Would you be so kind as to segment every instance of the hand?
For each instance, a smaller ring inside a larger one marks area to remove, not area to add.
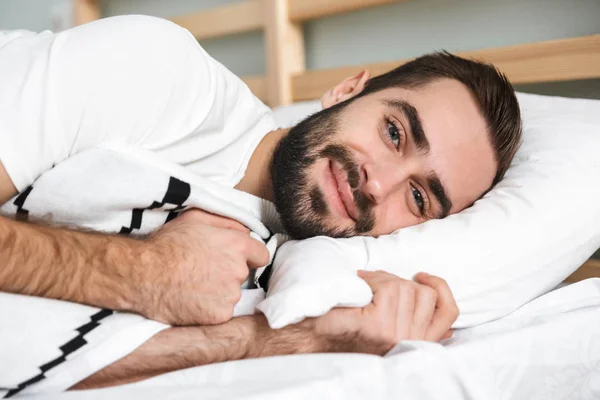
[[[196,325],[219,324],[232,319],[234,307],[241,297],[241,285],[248,277],[250,268],[257,268],[266,265],[269,260],[269,253],[264,244],[249,236],[249,230],[236,221],[195,209],[184,213],[158,230],[147,242],[151,259],[149,263],[144,263],[139,271],[137,285],[140,291],[140,302],[134,310],[149,318],[174,325]]]
[[[77,385],[77,389],[87,389],[133,382],[173,370],[244,358],[252,358],[279,355],[324,352],[359,352],[383,355],[401,340],[416,339],[437,341],[451,334],[450,327],[458,315],[458,309],[448,286],[441,278],[422,274],[416,275],[417,282],[408,281],[384,272],[360,272],[360,276],[370,285],[374,293],[373,302],[364,308],[336,309],[319,318],[308,318],[297,324],[276,330],[270,329],[265,317],[261,315],[237,317],[224,324],[212,326],[173,328],[162,331],[135,351]]]
[[[439,277],[422,273],[416,275],[416,282],[406,280],[382,271],[372,272],[360,271],[358,275],[369,284],[374,293],[372,303],[363,308],[335,309],[315,320],[315,330],[328,339],[333,351],[357,352],[384,355],[401,340],[416,340],[439,341],[452,335],[451,326],[458,317],[459,310],[447,283]]]

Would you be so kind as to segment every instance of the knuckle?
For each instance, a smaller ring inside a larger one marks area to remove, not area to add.
[[[411,281],[399,281],[395,283],[395,284],[398,289],[398,291],[404,295],[409,296],[415,296],[416,293],[418,288],[417,284]]]
[[[233,296],[233,304],[234,306],[240,301],[242,297],[242,293],[241,290],[238,290]],[[233,311],[232,309],[232,313],[233,315]]]
[[[436,286],[437,287],[449,288],[449,286],[446,280],[438,276],[432,276],[432,279]]]
[[[411,292],[415,292],[419,289],[420,285],[415,282],[411,281],[399,281],[398,284],[400,286],[402,290]]]
[[[214,314],[215,324],[219,324],[224,323],[232,319],[233,315],[233,307],[229,306],[222,306]]]
[[[451,307],[450,312],[449,312],[453,319],[454,320],[455,320],[459,317],[460,313],[460,311],[457,305],[455,304],[452,306]]]
[[[236,304],[241,298],[241,288],[239,284],[235,282],[232,282],[227,289],[228,289],[225,296],[226,302],[228,306],[231,306]]]
[[[437,299],[437,295],[438,297],[437,291],[427,286],[420,286],[419,289],[419,293],[425,300],[434,301],[434,303]]]
[[[270,254],[266,248],[261,252],[260,259],[260,263],[264,265],[268,264],[270,260]]]
[[[235,279],[235,283],[239,283],[244,281],[248,278],[249,274],[249,270],[246,264],[241,263],[237,263],[234,267],[232,271],[232,274],[234,281]],[[240,291],[238,287],[237,291]]]
[[[247,251],[249,246],[249,243],[244,236],[239,234],[239,232],[232,231],[230,232],[231,236],[230,240],[231,240],[235,248],[238,252],[243,253]]]
[[[394,280],[387,280],[381,284],[381,290],[385,291],[386,292],[392,292],[396,291],[399,287],[400,289],[402,288],[400,284],[399,286],[398,283],[393,281]]]
[[[236,291],[234,293],[234,297],[236,304],[241,298],[243,293],[240,286],[238,286],[240,285],[236,286]]]

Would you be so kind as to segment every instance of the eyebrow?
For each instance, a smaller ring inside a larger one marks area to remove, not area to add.
[[[430,145],[426,135],[425,134],[421,120],[418,111],[413,105],[406,101],[394,99],[385,99],[381,101],[386,105],[402,113],[408,120],[409,125],[415,145],[418,151],[427,155],[430,149]]]
[[[381,101],[386,105],[399,111],[408,119],[409,125],[413,140],[418,151],[424,154],[428,154],[430,150],[430,145],[426,135],[417,109],[407,101],[395,99],[385,99]],[[449,198],[446,191],[437,174],[433,173],[427,177],[427,184],[431,193],[434,195],[441,209],[435,219],[442,219],[448,216],[453,204]]]
[[[442,219],[448,216],[450,211],[452,207],[452,203],[447,194],[440,180],[436,174],[432,173],[427,179],[427,183],[431,192],[436,198],[440,206],[441,210],[435,218],[438,219]]]

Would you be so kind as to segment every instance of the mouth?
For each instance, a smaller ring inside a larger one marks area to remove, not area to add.
[[[358,211],[352,194],[352,190],[349,184],[347,174],[341,165],[334,160],[330,160],[329,165],[329,169],[334,181],[334,188],[338,202],[339,202],[338,208],[343,208],[344,214],[355,222],[358,218]]]

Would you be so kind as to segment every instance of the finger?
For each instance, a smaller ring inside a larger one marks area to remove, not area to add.
[[[259,268],[264,266],[268,264],[270,260],[270,254],[268,250],[264,244],[258,240],[253,238],[249,236],[244,236],[243,238],[246,242],[244,255],[246,259],[248,267],[253,268]]]
[[[449,339],[453,337],[453,330],[451,329],[440,339],[443,340]]]
[[[457,304],[451,291],[446,281],[439,277],[422,273],[419,273],[415,278],[417,282],[433,288],[437,293],[436,309],[426,336],[426,340],[439,341],[451,327],[456,320],[459,313]]]
[[[398,335],[396,318],[399,314],[399,293],[397,285],[390,281],[388,284],[383,284],[374,290],[372,302],[364,308],[363,316],[368,315],[371,317],[370,322],[367,326],[364,326],[370,337],[376,337],[383,338],[388,344],[395,345],[400,339]]]
[[[388,273],[384,271],[371,271],[359,270],[357,274],[362,279],[371,287],[372,291],[374,291],[378,288],[384,283],[392,279],[401,279],[394,275]]]
[[[395,283],[399,287],[398,294],[398,308],[396,316],[396,341],[412,339],[411,334],[415,310],[415,298],[416,294],[415,289],[412,283],[399,281]]]
[[[427,286],[421,285],[419,289],[417,289],[415,297],[415,302],[413,323],[412,323],[410,335],[411,340],[425,340],[429,328],[432,322],[434,314],[436,309],[437,293],[435,290]]]
[[[184,213],[184,215],[187,215],[192,218],[196,221],[204,224],[219,228],[235,230],[241,232],[249,234],[250,230],[238,221],[232,219],[207,212],[203,210],[196,209],[192,209]]]

